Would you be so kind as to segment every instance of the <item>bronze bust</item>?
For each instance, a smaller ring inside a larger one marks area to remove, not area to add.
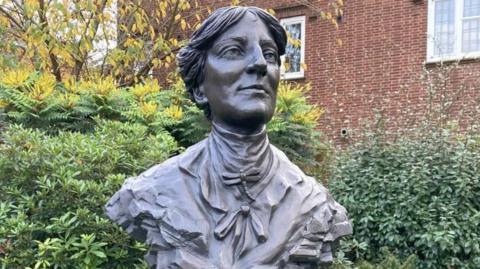
[[[219,9],[212,13],[192,36],[188,45],[181,50],[177,56],[179,71],[193,100],[204,109],[212,124],[212,131],[206,139],[190,147],[183,153],[151,168],[137,177],[129,179],[105,206],[108,217],[125,228],[130,235],[150,246],[146,259],[151,268],[216,269],[316,268],[320,265],[332,262],[331,244],[339,238],[352,232],[345,209],[333,200],[328,191],[312,178],[307,176],[278,149],[269,143],[265,126],[273,115],[280,76],[280,56],[284,54],[287,38],[285,31],[275,18],[263,10],[255,7],[229,7]]]

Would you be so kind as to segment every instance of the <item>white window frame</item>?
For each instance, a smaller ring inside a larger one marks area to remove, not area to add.
[[[300,23],[301,25],[301,40],[300,38],[301,43],[300,54],[301,52],[300,59],[301,57],[300,64],[301,62],[300,71],[296,72],[285,72],[283,65],[284,59],[285,61],[285,56],[282,56],[281,60],[282,60],[281,76],[282,78],[287,80],[292,79],[299,79],[304,78],[304,73],[305,71],[302,65],[305,64],[305,37],[306,33],[305,28],[305,20],[306,22],[305,16],[295,16],[297,17],[292,17],[280,19],[280,21],[281,25],[285,27],[285,25],[292,24],[296,24]]]
[[[456,4],[455,9],[455,32],[454,36],[455,40],[454,47],[454,53],[447,55],[434,55],[435,49],[434,37],[435,27],[435,0],[428,0],[428,29],[427,38],[428,42],[427,45],[427,63],[433,63],[443,61],[451,61],[467,59],[471,59],[480,58],[480,51],[476,52],[470,52],[468,53],[462,52],[463,19],[464,9],[464,0],[455,0]]]

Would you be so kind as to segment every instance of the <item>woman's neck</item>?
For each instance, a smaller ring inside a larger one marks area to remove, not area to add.
[[[241,134],[232,132],[213,122],[212,123],[212,130],[210,135],[210,139],[215,149],[215,154],[220,158],[219,162],[223,164],[228,170],[233,168],[236,170],[240,170],[247,169],[253,166],[261,166],[265,162],[264,158],[268,156],[270,149],[265,126],[260,130],[255,133],[247,134]]]
[[[262,132],[265,130],[266,126],[265,124],[252,124],[254,123],[239,125],[227,124],[227,123],[213,119],[212,121],[212,125],[216,126],[223,129],[230,133],[236,134],[239,135],[247,135],[245,136],[254,135]]]
[[[260,131],[246,135],[242,134],[234,133],[212,122],[212,130],[208,139],[208,146],[209,152],[212,162],[212,167],[221,180],[227,185],[232,185],[241,184],[247,196],[254,200],[255,194],[250,193],[247,189],[263,181],[270,170],[273,158],[269,142],[267,137],[265,125]]]

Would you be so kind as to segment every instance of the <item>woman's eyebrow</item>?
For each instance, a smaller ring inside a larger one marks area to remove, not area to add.
[[[262,39],[261,41],[260,39],[260,45],[263,46],[268,46],[272,47],[276,49],[278,49],[276,43],[274,41],[266,39]]]
[[[247,37],[243,36],[234,36],[232,37],[228,37],[217,42],[214,47],[217,47],[222,45],[231,41],[237,42],[243,45],[247,44],[248,40]]]
[[[247,43],[248,38],[245,36],[234,36],[236,37],[232,37],[231,39],[238,42],[243,43]]]

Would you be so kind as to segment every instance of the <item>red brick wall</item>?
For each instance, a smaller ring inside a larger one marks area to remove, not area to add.
[[[292,0],[249,0],[242,3],[276,10],[278,19],[306,14],[306,37],[305,60],[308,68],[305,73],[305,78],[297,81],[312,83],[311,101],[324,109],[325,113],[321,119],[319,128],[338,144],[350,143],[353,139],[343,139],[340,134],[342,128],[347,129],[352,138],[359,136],[363,122],[373,122],[379,111],[386,120],[385,126],[390,130],[404,129],[419,121],[421,115],[426,111],[428,102],[427,93],[421,79],[424,67],[431,72],[436,68],[434,64],[425,65],[427,40],[427,1],[397,0],[345,0],[344,15],[337,29],[310,9]],[[477,61],[462,62],[452,73],[449,88],[458,89],[461,85],[474,86],[479,85],[480,65]],[[474,105],[479,105],[480,87],[477,87],[476,93],[472,90],[464,92],[453,106],[453,113],[458,113],[461,106],[466,104],[472,110]],[[231,1],[221,1],[203,0],[201,4],[207,4],[213,8],[228,5]],[[309,2],[325,7],[325,0]],[[458,119],[465,122],[469,120],[458,115]],[[344,44],[339,46],[338,39]],[[471,117],[474,111],[468,111]]]

